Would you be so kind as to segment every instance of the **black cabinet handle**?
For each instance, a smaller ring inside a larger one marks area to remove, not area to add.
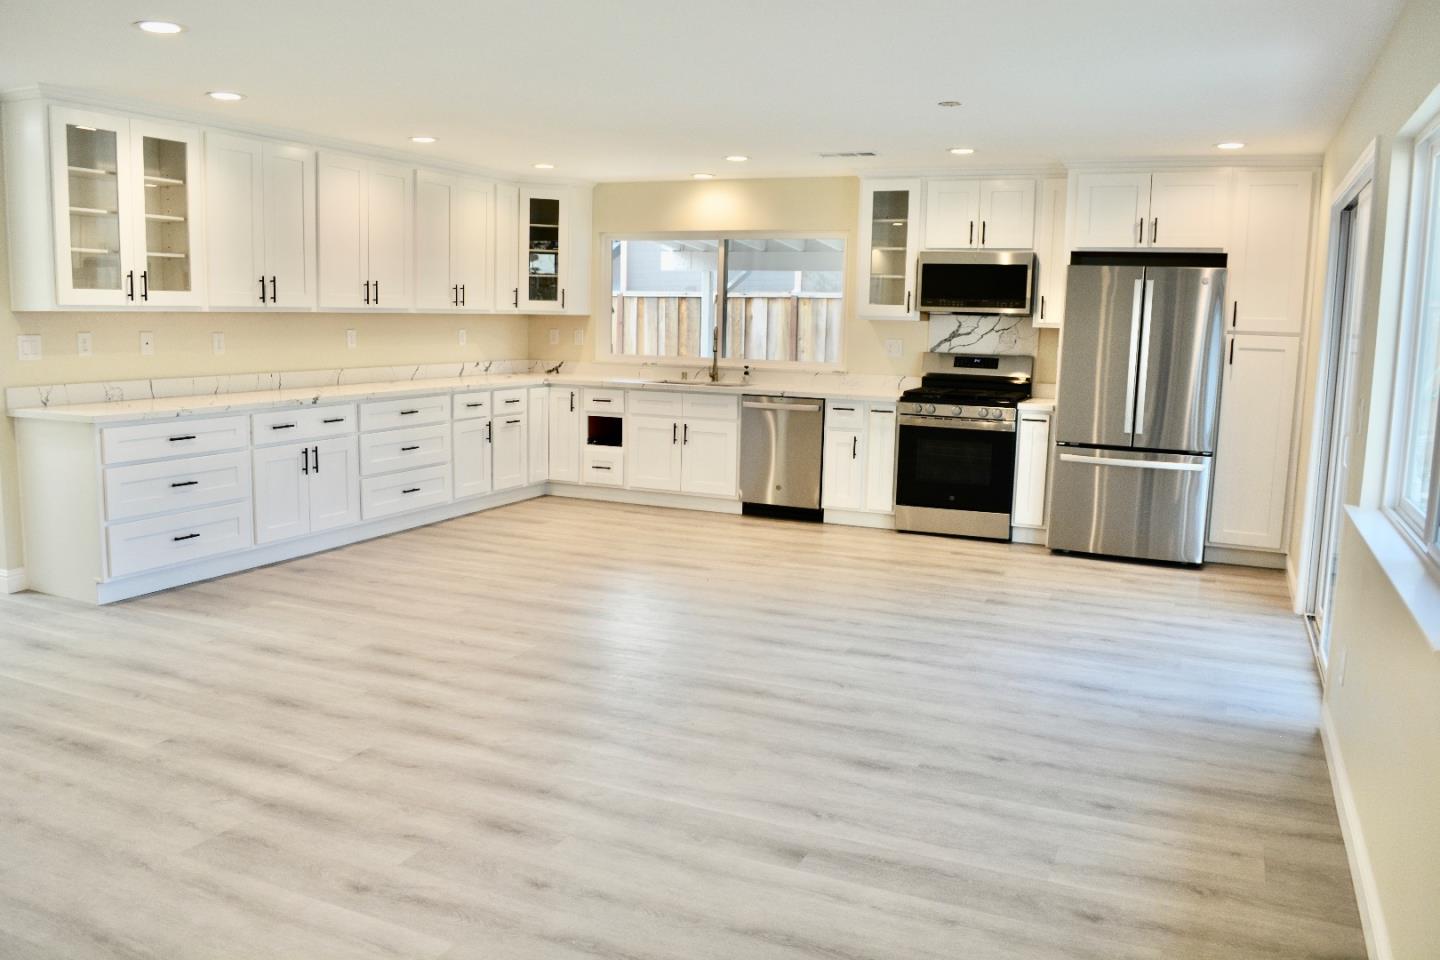
[[[592,464],[590,469],[596,470],[611,471],[613,467],[606,465]]]
[[[371,302],[370,297],[370,284],[369,280],[364,282],[365,292],[365,296],[364,303],[368,305]]]
[[[340,417],[338,418],[331,418],[325,419],[321,422],[325,424],[341,423],[345,422],[345,417]]]
[[[597,403],[605,403],[607,404],[613,402],[612,398],[596,397],[592,397],[592,402]]]
[[[302,474],[309,475],[309,452],[308,448],[302,448],[301,453]]]
[[[466,306],[466,289],[464,284],[461,284],[459,288],[460,306]]]
[[[981,241],[981,246],[984,246],[986,242],[986,237],[988,222],[982,220]]]
[[[459,305],[459,286],[458,285],[452,285],[452,305],[457,306]]]
[[[1235,342],[1234,338],[1232,336],[1229,346],[1229,353],[1228,364],[1233,365]]]
[[[1143,235],[1144,219],[1140,218],[1138,222],[1137,235],[1137,245],[1143,243]]]
[[[408,409],[399,411],[399,415],[403,416],[416,414],[420,411],[417,409]]]
[[[141,272],[142,290],[141,297],[142,301],[148,301],[148,270]]]
[[[284,424],[276,424],[271,426],[271,430],[277,430],[290,429],[295,427],[296,423],[288,423]]]
[[[561,293],[560,304],[563,310],[565,304],[565,290],[566,289],[562,288]]]
[[[910,312],[911,306],[911,291],[907,290],[906,295],[906,313]]]
[[[200,481],[190,480],[189,481],[177,482],[172,482],[170,485],[171,488],[180,488],[197,485]]]
[[[858,435],[852,437],[852,459],[858,459]]]
[[[973,220],[969,222],[969,238],[968,243],[973,244],[974,242],[974,222]]]
[[[484,406],[483,402],[469,402],[464,405],[468,408],[475,408]]]
[[[271,291],[270,299],[272,304],[277,302],[277,282],[276,278],[273,274],[270,279]]]
[[[374,288],[374,301],[375,305],[379,305],[380,301],[379,292],[379,284],[378,280],[373,282]]]
[[[574,412],[575,408],[575,393],[572,389],[569,394],[569,412]]]
[[[402,446],[400,449],[401,452],[408,452],[420,449],[419,445],[410,445],[408,446]]]
[[[672,424],[672,445],[678,442],[678,424]]]
[[[419,492],[420,488],[407,488],[402,490],[402,495],[407,495],[412,493]]]
[[[1151,243],[1154,244],[1158,243],[1158,217],[1152,219],[1152,228]]]
[[[260,294],[260,301],[262,304],[266,302],[266,281],[263,275],[259,278]]]
[[[179,436],[173,436],[168,438],[169,442],[173,442],[193,440],[197,438],[195,435],[183,435]]]
[[[520,398],[512,398],[504,400],[504,403],[508,404],[512,404],[520,402]]]
[[[512,306],[518,309],[518,286],[514,290],[514,300]]]
[[[199,538],[201,534],[197,533],[188,533],[190,534],[172,537],[172,541],[176,542]]]
[[[850,407],[842,407],[836,406],[831,408],[837,412],[854,412],[856,408]]]
[[[1045,297],[1042,293],[1041,300],[1040,319],[1044,320],[1045,316]]]
[[[318,453],[318,445],[311,448],[313,459],[313,471],[317,476],[320,471],[320,463]]]
[[[133,301],[134,299],[134,271],[127,271],[127,299]]]
[[[688,423],[683,425],[682,434],[682,443],[688,445]]]
[[[486,442],[489,443],[493,442],[493,423],[487,420],[486,425]]]
[[[512,419],[504,421],[508,424],[512,425],[521,423],[521,420],[517,419]]]
[[[1232,329],[1236,327],[1238,322],[1238,300],[1232,302]]]

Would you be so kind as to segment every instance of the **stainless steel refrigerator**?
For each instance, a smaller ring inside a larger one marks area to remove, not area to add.
[[[1069,266],[1062,352],[1055,418],[1056,445],[1048,545],[1052,549],[1195,564],[1202,562],[1208,514],[1222,359],[1224,267],[1154,265],[1159,258],[1138,255],[1110,264],[1082,263]],[[1221,256],[1196,257],[1199,262],[1224,262]]]

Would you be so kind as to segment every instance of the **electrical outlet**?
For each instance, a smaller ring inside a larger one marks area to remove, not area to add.
[[[92,333],[88,332],[77,332],[77,355],[83,357],[88,357],[93,355],[93,342]]]
[[[146,331],[142,331],[139,335],[140,354],[143,356],[153,356],[155,353],[155,342],[153,332]]]
[[[467,345],[468,337],[468,331],[465,329],[458,329],[458,344],[463,347]]]
[[[899,339],[887,339],[885,342],[885,348],[887,355],[893,358],[900,358],[903,354],[903,342]]]
[[[355,349],[358,344],[358,340],[357,331],[354,329],[347,329],[346,334],[346,344],[348,349]]]
[[[216,331],[212,333],[212,348],[215,355],[223,355],[225,352],[225,333]]]
[[[548,332],[548,341],[550,345],[558,345],[560,341],[560,331],[556,328],[551,328]]]
[[[585,332],[583,328],[574,329],[573,338],[574,345],[579,346],[584,345],[585,336]]]
[[[18,356],[20,361],[29,361],[42,359],[42,341],[40,335],[21,335],[17,337]]]

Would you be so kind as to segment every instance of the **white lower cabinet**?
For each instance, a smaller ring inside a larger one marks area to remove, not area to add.
[[[488,419],[468,419],[455,422],[453,444],[454,496],[457,500],[486,494],[492,491],[492,421]]]
[[[895,403],[833,400],[826,403],[822,467],[822,508],[826,510],[888,514],[894,511],[894,478],[897,431]]]
[[[492,422],[493,489],[496,492],[525,486],[528,481],[527,457],[528,447],[526,413],[521,412],[513,414],[497,416]]]
[[[683,493],[732,498],[738,494],[738,423],[733,420],[712,420],[692,419],[681,423],[681,469],[680,488]]]
[[[255,538],[257,543],[268,543],[355,523],[360,520],[359,460],[356,436],[351,435],[323,440],[308,444],[289,444],[258,449],[253,452]]]
[[[580,479],[581,439],[581,402],[579,387],[551,387],[550,391],[548,427],[548,480],[559,482],[578,483]]]
[[[625,468],[628,486],[635,489],[678,492],[682,484],[682,447],[680,441],[681,424],[678,418],[630,415],[626,420],[625,453]]]
[[[1295,337],[1239,334],[1228,338],[1215,461],[1209,536],[1211,544],[1261,550],[1281,550],[1285,540],[1286,505],[1300,342]]]
[[[1048,484],[1049,443],[1051,418],[1049,413],[1022,410],[1017,425],[1017,447],[1012,516],[1012,526],[1040,529],[1046,527],[1046,499]]]
[[[201,559],[253,546],[249,501],[221,505],[112,525],[107,532],[109,575],[114,578]]]
[[[546,387],[533,387],[529,389],[527,417],[528,443],[528,479],[531,484],[545,483],[549,477],[549,424],[548,405],[550,398],[550,390]]]
[[[105,471],[105,515],[107,520],[115,521],[164,512],[169,512],[250,497],[251,473],[248,455],[243,451],[229,453],[112,467]]]
[[[447,463],[375,477],[366,477],[361,480],[361,498],[364,518],[370,520],[446,503],[451,500],[450,465]]]
[[[734,396],[632,391],[626,400],[626,409],[658,411],[648,415],[628,414],[625,431],[625,482],[629,488],[727,498],[738,496],[738,402]]]
[[[822,486],[822,508],[837,510],[861,510],[864,505],[864,489],[865,469],[863,432],[858,429],[827,429],[824,436]]]
[[[867,431],[864,506],[865,511],[880,513],[894,513],[895,460],[897,437],[896,406],[892,404],[871,404],[867,416]]]
[[[585,484],[608,486],[625,486],[625,456],[623,448],[604,446],[588,446],[584,449],[582,467],[582,479]]]

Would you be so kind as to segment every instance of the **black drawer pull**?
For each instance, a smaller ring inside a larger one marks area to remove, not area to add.
[[[403,446],[400,448],[401,452],[408,452],[420,449],[419,445],[411,445],[409,446]]]
[[[172,541],[176,542],[199,538],[201,534],[197,533],[191,533],[185,535],[173,537]]]
[[[179,488],[198,485],[199,481],[189,480],[190,481],[177,482],[173,482],[170,484],[171,488]]]
[[[465,404],[466,408],[475,408],[484,406],[484,402],[470,402]]]
[[[169,442],[187,441],[197,439],[196,435],[183,435],[181,436],[173,436],[168,438]]]
[[[604,465],[594,464],[590,467],[595,470],[601,470],[608,471],[612,470],[612,466]]]
[[[508,404],[512,404],[520,402],[520,398],[512,398],[504,400],[504,403]]]
[[[403,416],[407,415],[412,415],[416,414],[421,411],[417,409],[400,410],[398,414]]]
[[[519,424],[521,421],[518,419],[511,419],[506,421],[507,424]]]
[[[856,408],[850,407],[842,407],[836,406],[831,408],[837,412],[854,412]]]
[[[278,424],[270,426],[272,430],[277,430],[290,429],[295,427],[296,423],[288,423],[284,424]]]
[[[344,423],[346,418],[342,417],[337,418],[333,418],[323,419],[322,424]]]
[[[613,402],[612,398],[595,397],[591,398],[592,402],[599,403],[609,403]]]
[[[421,488],[415,487],[417,488],[408,488],[401,490],[402,494],[406,495],[414,493],[419,492]]]

